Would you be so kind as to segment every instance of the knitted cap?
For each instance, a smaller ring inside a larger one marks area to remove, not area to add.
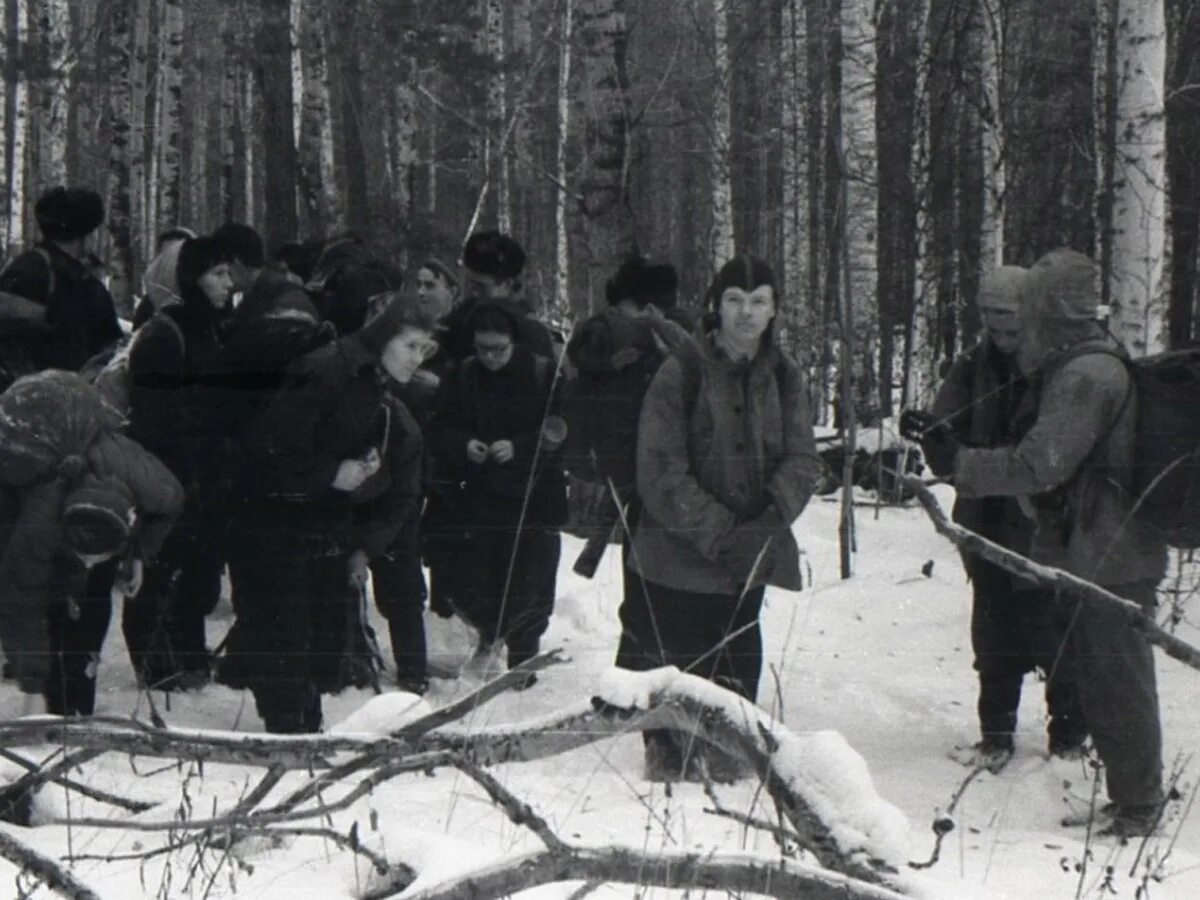
[[[1020,266],[1001,266],[983,275],[978,289],[977,304],[978,308],[1004,312],[1017,313],[1020,308],[1022,292],[1029,271]]]
[[[1092,259],[1075,250],[1062,248],[1051,251],[1040,258],[1028,272],[1028,295],[1035,301],[1038,315],[1045,322],[1082,322],[1096,319],[1099,305],[1098,266]]]
[[[463,251],[463,263],[466,268],[477,273],[504,279],[519,277],[524,269],[526,256],[520,245],[508,235],[495,231],[473,233],[467,241]]]
[[[68,241],[85,237],[104,222],[104,206],[100,195],[91,190],[82,188],[69,188],[60,186],[50,189],[41,195],[35,205],[35,217],[43,236],[49,240]]]
[[[432,272],[439,275],[452,287],[456,289],[460,289],[460,283],[457,275],[448,265],[438,258],[430,256],[423,261],[420,268],[428,269]]]
[[[69,547],[78,554],[86,556],[99,556],[121,552],[128,540],[136,520],[136,512],[131,494],[124,485],[116,481],[85,477],[84,482],[65,497],[62,521],[63,533]]]

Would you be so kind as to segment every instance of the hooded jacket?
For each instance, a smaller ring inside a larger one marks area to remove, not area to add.
[[[1166,548],[1161,539],[1135,517],[1130,489],[1138,399],[1125,363],[1109,353],[1086,353],[1087,346],[1110,346],[1094,316],[1097,304],[1095,264],[1080,253],[1060,249],[1044,256],[1031,270],[1021,308],[1022,338],[1018,352],[1021,368],[1040,382],[1038,415],[1031,429],[1017,444],[994,449],[965,449],[957,456],[955,478],[956,489],[964,497],[1013,496],[1027,499],[1036,510],[1036,527],[1031,554],[1036,561],[1053,565],[1104,586],[1160,580],[1166,569]]]
[[[805,384],[798,366],[770,341],[748,362],[733,362],[716,348],[711,331],[681,345],[656,373],[643,404],[638,430],[637,485],[644,506],[627,563],[638,568],[645,579],[681,591],[737,595],[744,574],[732,571],[718,558],[722,540],[772,506],[788,526],[803,512],[823,467],[816,452]],[[801,587],[798,548],[789,526],[775,536],[774,566],[754,580],[793,590]],[[699,384],[689,386],[688,369],[699,372]]]

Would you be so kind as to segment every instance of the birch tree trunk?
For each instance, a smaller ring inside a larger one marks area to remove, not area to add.
[[[133,6],[133,42],[130,66],[130,118],[128,187],[130,196],[131,261],[135,268],[147,259],[145,237],[147,214],[147,155],[150,144],[149,133],[153,131],[147,120],[147,98],[149,83],[151,0],[136,0]]]
[[[27,0],[8,0],[7,8],[8,66],[12,73],[10,81],[10,103],[8,119],[9,155],[9,193],[7,211],[9,241],[14,244],[24,243],[28,237],[25,212],[26,202],[26,170],[28,150],[29,110],[28,86],[22,77],[19,65],[23,37],[27,34]]]
[[[556,147],[556,166],[555,173],[560,186],[555,195],[555,309],[561,313],[570,310],[570,246],[567,216],[568,195],[564,189],[568,182],[567,153],[570,133],[571,107],[569,88],[571,79],[572,43],[574,32],[573,0],[564,0],[561,25],[559,65],[557,87],[557,102],[558,124]]]
[[[151,224],[152,233],[179,223],[181,183],[181,151],[183,56],[183,0],[162,0],[160,30],[161,53],[160,90],[158,105],[160,128],[155,137],[155,142],[160,151],[157,179],[158,199],[156,221]]]
[[[290,29],[290,0],[261,0],[262,10],[256,25],[254,45],[255,55],[254,74],[260,92],[263,112],[265,215],[263,222],[263,238],[268,247],[274,248],[297,237],[298,228],[296,208],[296,149],[294,135],[292,59]]]
[[[728,0],[713,0],[714,32],[714,77],[712,99],[713,105],[710,179],[712,196],[712,220],[709,242],[709,266],[714,272],[735,254],[735,240],[733,222],[732,178],[730,168],[730,158],[732,131],[731,82],[729,42]]]
[[[854,304],[854,319],[869,326],[876,306],[875,295],[877,277],[878,181],[875,136],[876,105],[874,92],[876,71],[874,0],[842,0],[841,31],[843,54],[841,66],[842,157],[845,181],[845,267],[849,272],[843,306]],[[869,352],[870,340],[864,340],[856,361],[858,371],[856,394],[871,405],[875,399],[874,382],[879,375],[878,401],[891,414],[891,378],[873,367]]]
[[[785,0],[782,11],[780,73],[782,80],[782,232],[785,288],[792,302],[789,307],[797,314],[804,306],[798,302],[807,283],[805,236],[805,202],[807,194],[807,171],[808,157],[805,151],[804,118],[806,96],[805,57],[805,27],[803,3],[799,0]]]
[[[130,4],[118,3],[112,7],[109,18],[109,76],[107,108],[111,138],[107,179],[106,224],[111,246],[108,267],[111,276],[110,291],[120,308],[130,309],[133,290],[133,252],[131,228],[130,165],[132,129],[131,125],[132,107],[131,54],[132,37]]]
[[[511,227],[532,243],[537,236],[539,223],[533,210],[535,194],[529,189],[534,183],[528,176],[528,161],[534,157],[534,127],[528,99],[531,93],[524,79],[537,77],[532,70],[534,45],[531,0],[515,0],[510,5],[512,20],[512,42],[507,56],[515,70],[524,74],[521,78],[513,77],[508,79],[510,106],[515,121],[509,147],[507,171],[511,213]]]
[[[633,250],[633,219],[628,195],[629,123],[628,77],[626,70],[627,29],[624,0],[577,0],[578,27],[581,43],[580,66],[582,79],[581,94],[589,98],[586,138],[586,170],[581,182],[582,204],[585,221],[590,289],[587,296],[588,308],[577,313],[590,312],[594,307],[593,298],[620,260]]]
[[[819,373],[816,383],[815,418],[822,423],[830,421],[837,389],[834,348],[831,322],[836,321],[836,310],[831,314],[827,307],[825,290],[827,230],[825,220],[825,187],[828,176],[826,146],[826,87],[829,75],[826,48],[828,10],[825,2],[806,2],[804,6],[805,24],[805,57],[807,88],[806,102],[808,258],[807,304],[810,310],[811,342]]]
[[[302,70],[303,94],[301,108],[298,166],[302,203],[307,215],[310,235],[323,235],[329,232],[337,217],[337,181],[334,160],[332,118],[326,43],[326,22],[322,0],[298,0],[301,10],[299,40]]]
[[[495,197],[497,229],[506,233],[511,230],[511,202],[506,150],[501,149],[508,119],[507,78],[505,61],[504,16],[505,7],[501,0],[484,0],[484,22],[486,49],[492,67],[488,83],[487,104],[487,129],[489,172],[492,192]]]
[[[0,257],[7,258],[10,245],[9,230],[9,189],[11,178],[9,164],[11,159],[9,126],[10,122],[10,100],[13,96],[15,83],[15,59],[8,42],[9,27],[7,5],[0,6],[0,46],[4,51],[4,58],[0,65]]]
[[[38,120],[38,175],[41,189],[65,184],[67,180],[67,156],[69,87],[71,63],[69,56],[70,9],[67,0],[41,0],[37,18],[41,53],[46,70],[40,92],[41,98]]]
[[[1003,39],[1004,31],[1002,17],[1006,12],[999,0],[980,0],[977,10],[979,43],[978,61],[980,88],[979,121],[980,120],[983,187],[981,233],[981,261],[983,270],[988,271],[1003,265],[1005,252],[1004,223],[1004,200],[1006,184],[1004,142],[1004,111],[1001,105],[1004,50]]]
[[[1163,0],[1119,0],[1116,36],[1116,77],[1114,171],[1112,206],[1111,329],[1134,357],[1161,350],[1166,344],[1166,307],[1163,278],[1166,247],[1165,212],[1165,117],[1163,103],[1165,88],[1165,13]]]
[[[390,135],[390,141],[395,210],[399,231],[398,237],[402,243],[400,250],[402,255],[408,247],[407,235],[415,215],[414,188],[418,137],[416,91],[419,72],[416,57],[398,61],[399,71],[397,81],[391,94],[393,126]]]
[[[1198,310],[1196,301],[1200,260],[1200,173],[1200,102],[1192,85],[1200,81],[1200,4],[1190,0],[1169,0],[1167,29],[1169,70],[1166,109],[1169,220],[1171,228],[1171,259],[1169,315],[1169,345],[1172,349],[1184,347],[1200,333],[1196,319]]]

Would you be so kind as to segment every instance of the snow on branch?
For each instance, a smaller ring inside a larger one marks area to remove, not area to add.
[[[877,796],[864,760],[834,731],[795,734],[748,701],[708,681],[669,667],[648,672],[609,670],[590,706],[515,725],[462,732],[435,731],[420,742],[422,750],[450,750],[480,764],[528,761],[563,752],[600,739],[632,731],[666,727],[690,732],[750,765],[801,842],[827,868],[878,883],[905,861],[909,825],[900,811]]]
[[[675,889],[750,893],[791,900],[800,896],[809,900],[904,900],[905,896],[887,888],[771,857],[747,853],[728,854],[648,852],[629,847],[548,849],[505,859],[422,888],[419,882],[402,893],[367,891],[362,900],[455,900],[462,897],[501,898],[540,885],[570,881],[635,884]]]
[[[920,479],[913,476],[902,476],[905,485],[913,490],[936,530],[965,552],[976,555],[1012,573],[1059,592],[1069,594],[1089,604],[1104,606],[1121,614],[1128,626],[1141,632],[1148,642],[1159,647],[1169,656],[1194,669],[1200,670],[1200,649],[1161,628],[1154,619],[1137,604],[1114,594],[1089,581],[1057,568],[1036,563],[950,520],[930,490]]]

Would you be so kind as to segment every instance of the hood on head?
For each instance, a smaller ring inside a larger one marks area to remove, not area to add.
[[[1018,358],[1021,369],[1027,373],[1038,367],[1052,351],[1084,341],[1102,337],[1105,332],[1097,320],[1099,301],[1098,266],[1093,260],[1078,251],[1062,248],[1047,253],[1031,267],[1025,280],[1020,307],[1022,335]]]
[[[1021,293],[1029,271],[1020,266],[1001,266],[984,274],[980,282],[976,303],[979,308],[1018,313],[1021,302]]]

